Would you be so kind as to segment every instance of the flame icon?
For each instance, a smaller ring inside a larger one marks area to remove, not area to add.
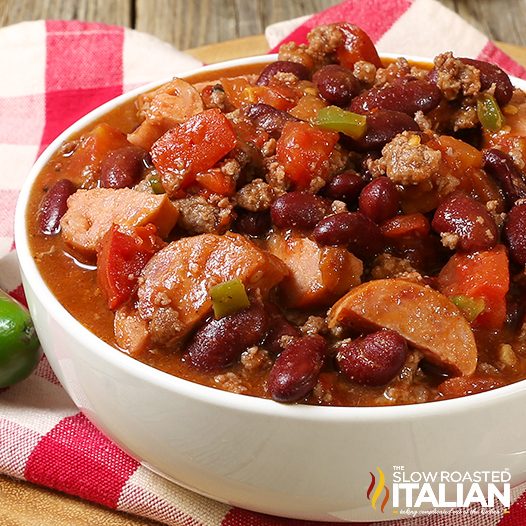
[[[379,498],[383,490],[385,494],[380,507],[382,514],[389,499],[390,493],[389,489],[385,483],[385,477],[383,472],[378,466],[377,470],[379,474],[379,478],[377,487],[375,489],[376,479],[374,474],[370,471],[371,478],[371,482],[367,490],[367,498],[371,501],[371,505],[374,510],[376,510],[376,505]]]

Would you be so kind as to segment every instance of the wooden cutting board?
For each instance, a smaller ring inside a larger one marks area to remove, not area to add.
[[[160,523],[112,511],[68,495],[0,475],[0,508],[1,524],[7,526],[25,526],[29,525],[48,526],[90,526],[94,525],[107,526],[154,526]],[[264,35],[253,36],[187,50],[188,53],[204,63],[211,63],[249,56],[264,54],[269,50]],[[498,42],[500,48],[526,67],[526,48]]]

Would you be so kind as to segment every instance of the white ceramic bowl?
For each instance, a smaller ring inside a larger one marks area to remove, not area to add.
[[[369,521],[395,519],[389,507],[384,514],[372,508],[365,494],[371,480],[369,472],[381,467],[387,475],[394,465],[405,466],[406,471],[436,471],[511,470],[513,485],[526,480],[526,382],[522,381],[493,391],[458,399],[409,406],[352,408],[282,405],[272,401],[220,391],[171,376],[135,360],[104,343],[80,324],[62,307],[42,279],[29,250],[25,216],[31,186],[44,165],[66,139],[123,102],[168,80],[164,79],[114,99],[81,119],[55,140],[36,162],[21,193],[17,207],[15,235],[24,285],[31,313],[47,357],[60,381],[76,404],[97,427],[133,456],[161,475],[199,493],[230,504],[269,514],[314,520]],[[209,71],[231,66],[266,62],[273,57],[263,56],[208,66]]]

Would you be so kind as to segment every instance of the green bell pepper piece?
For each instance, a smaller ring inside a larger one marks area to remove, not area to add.
[[[250,306],[250,302],[243,284],[238,278],[216,285],[210,289],[210,293],[212,300],[215,318],[218,319],[237,312]]]
[[[477,114],[482,127],[487,130],[494,131],[500,130],[504,124],[505,120],[500,108],[496,100],[492,95],[485,93],[478,98],[477,103]]]
[[[329,106],[319,110],[315,122],[316,125],[324,129],[332,131],[340,132],[354,139],[358,139],[362,137],[366,130],[366,116],[344,110],[336,106]]]
[[[462,312],[466,319],[470,322],[474,321],[485,309],[485,303],[484,299],[480,298],[473,298],[468,296],[462,295],[457,295],[449,298]]]

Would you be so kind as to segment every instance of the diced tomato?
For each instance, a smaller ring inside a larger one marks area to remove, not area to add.
[[[319,110],[327,106],[327,103],[317,96],[310,94],[306,94],[300,98],[296,105],[289,113],[298,119],[312,123],[315,121]]]
[[[68,173],[68,178],[72,179],[75,184],[87,188],[96,186],[99,175],[98,171],[100,164],[110,151],[120,148],[129,144],[124,133],[117,129],[105,123],[97,125],[92,131],[82,137],[78,146],[70,156],[65,158],[65,162]]]
[[[142,227],[138,227],[125,231],[121,231],[118,225],[113,225],[102,240],[98,251],[97,264],[97,277],[99,285],[106,297],[110,309],[116,309],[130,298],[136,285],[140,273],[151,257],[166,244],[157,234],[157,229],[152,223]]]
[[[227,97],[229,101],[234,107],[239,108],[244,102],[241,94],[243,93],[245,89],[250,87],[251,85],[247,79],[243,77],[234,77],[232,78],[221,78],[220,82]]]
[[[506,297],[509,287],[509,277],[508,258],[505,247],[497,244],[493,249],[469,254],[456,253],[443,268],[438,277],[438,286],[440,291],[448,297],[457,296],[465,296],[476,299],[483,299],[485,304],[484,310],[472,323],[474,327],[496,330],[501,328],[505,320],[506,314]]]
[[[443,135],[427,142],[426,145],[441,152],[443,161],[449,169],[451,174],[462,180],[466,171],[473,168],[481,168],[483,163],[482,154],[478,149],[465,142],[450,136]]]
[[[385,221],[381,226],[381,230],[384,237],[396,239],[409,236],[420,237],[427,235],[430,230],[429,220],[422,213],[412,213],[414,214],[399,215]]]
[[[286,122],[282,134],[277,143],[277,160],[284,168],[287,176],[301,188],[307,187],[314,176],[326,177],[329,167],[329,158],[339,138],[339,133],[322,130],[303,122]]]
[[[378,68],[383,66],[376,49],[370,37],[358,26],[348,23],[341,23],[337,24],[344,37],[344,44],[337,51],[337,57],[342,66],[352,69],[355,63],[359,61],[366,61],[372,63]]]
[[[219,169],[214,169],[197,174],[196,181],[203,187],[213,193],[226,196],[231,196],[235,194],[235,182],[231,176],[225,174]]]
[[[197,173],[207,171],[234,148],[236,144],[236,137],[232,125],[219,109],[214,108],[195,115],[179,126],[171,129],[155,142],[151,151],[152,160],[157,170],[171,181],[175,179],[178,184],[165,184],[169,192],[188,187],[195,179]]]
[[[238,140],[238,147],[242,147],[242,143],[252,143],[259,151],[268,139],[269,135],[266,131],[261,128],[257,127],[247,120],[240,120],[232,124]]]

